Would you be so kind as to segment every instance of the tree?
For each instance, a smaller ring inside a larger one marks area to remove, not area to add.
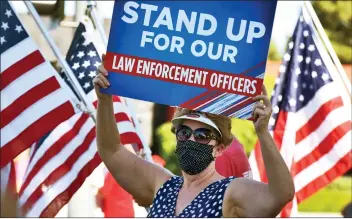
[[[280,61],[281,59],[281,55],[278,50],[275,43],[272,40],[269,47],[268,60],[276,61]]]
[[[352,1],[312,1],[312,4],[325,30],[341,62],[346,64],[352,62],[352,52],[351,48],[352,44]]]

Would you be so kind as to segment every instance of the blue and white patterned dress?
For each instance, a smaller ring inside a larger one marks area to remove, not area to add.
[[[200,218],[198,217],[205,218],[205,217],[212,218],[218,218],[222,217],[222,205],[225,191],[230,182],[234,179],[234,176],[214,182],[201,191],[196,197],[177,217],[193,218],[195,217]],[[169,218],[174,218],[177,216],[175,214],[176,202],[178,195],[183,183],[183,178],[178,176],[174,176],[167,180],[159,190],[154,200],[153,204],[147,217],[156,218],[168,217]]]

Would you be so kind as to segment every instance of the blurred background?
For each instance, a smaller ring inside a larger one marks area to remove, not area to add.
[[[174,108],[166,106],[138,100],[132,100],[135,108],[137,118],[141,125],[143,135],[153,154],[161,157],[165,162],[165,167],[177,174],[181,173],[174,153],[175,145],[174,136],[171,132],[171,120]],[[351,83],[352,59],[352,53],[351,49],[352,43],[352,1],[313,1],[313,6],[336,52]],[[63,55],[67,53],[76,29],[86,10],[87,1],[33,1],[45,25],[49,28],[50,34]],[[275,80],[278,75],[281,61],[300,14],[302,1],[279,1],[277,8],[268,59],[266,69],[264,82],[269,92],[274,88]],[[306,217],[323,217],[328,216],[341,217],[342,210],[351,202],[352,186],[352,170],[335,180],[330,184],[299,204],[297,216]],[[65,207],[61,210],[57,216],[87,216],[88,212],[92,216],[103,216],[101,210],[96,206],[95,199],[97,189],[102,183],[102,179],[97,179],[97,175],[94,177],[90,177]],[[23,2],[19,1],[12,1],[13,5],[21,20],[29,33],[36,42],[46,58],[50,60],[55,67],[57,61],[55,56],[45,40]],[[233,132],[238,140],[242,144],[247,155],[253,151],[257,138],[252,123],[248,121],[232,119]],[[114,1],[97,1],[97,10],[100,15],[107,37],[109,32]],[[16,158],[18,186],[22,185],[21,179],[26,169],[26,158],[30,152],[26,151]],[[145,216],[145,210],[141,207],[139,216]]]

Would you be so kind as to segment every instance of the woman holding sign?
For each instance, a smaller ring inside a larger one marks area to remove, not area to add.
[[[268,178],[268,184],[244,178],[225,178],[216,172],[214,161],[233,140],[231,132],[231,119],[223,116],[197,112],[185,109],[177,109],[172,123],[175,128],[177,144],[175,152],[183,172],[182,177],[175,176],[163,167],[147,161],[130,152],[122,146],[113,111],[113,104],[111,95],[100,93],[101,88],[107,88],[110,84],[106,77],[109,73],[101,65],[94,80],[94,85],[98,98],[97,121],[97,142],[99,154],[109,170],[120,185],[141,203],[145,203],[147,206],[152,205],[148,217],[275,217],[287,203],[293,199],[294,193],[294,185],[289,171],[276,146],[268,130],[268,123],[272,110],[265,87],[263,87],[263,94],[252,98],[257,102],[253,110],[254,125],[261,145],[261,149]]]

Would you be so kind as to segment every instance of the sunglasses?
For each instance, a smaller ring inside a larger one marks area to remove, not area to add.
[[[176,137],[178,141],[184,141],[188,140],[191,136],[193,134],[195,141],[201,144],[208,144],[212,139],[216,140],[220,140],[220,138],[215,135],[212,130],[205,128],[199,128],[195,130],[193,130],[189,127],[184,125],[181,125],[177,128],[176,133]]]

